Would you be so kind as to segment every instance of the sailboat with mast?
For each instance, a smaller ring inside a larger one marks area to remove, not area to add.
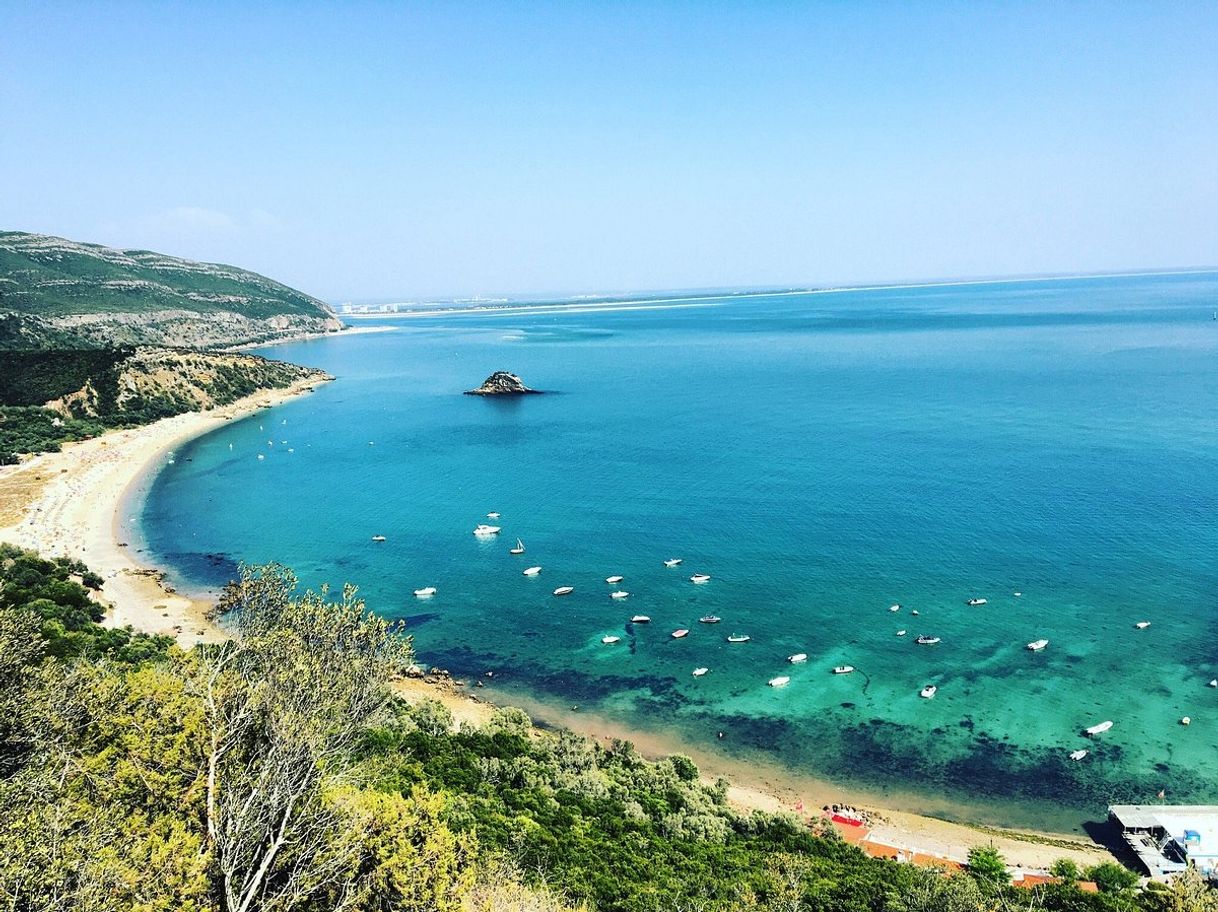
[[[525,548],[522,540],[518,537],[515,547],[510,549],[510,554],[517,555],[525,553]]]

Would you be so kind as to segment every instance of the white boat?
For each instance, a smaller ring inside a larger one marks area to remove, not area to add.
[[[708,582],[711,578],[709,574],[697,573],[690,577],[691,583],[700,584]]]
[[[1187,726],[1191,724],[1191,718],[1188,716],[1183,716],[1179,723],[1183,726]]]
[[[969,606],[978,606],[987,604],[987,599],[983,598],[971,598],[966,601]]]
[[[480,524],[473,529],[473,534],[477,536],[489,536],[498,534],[501,530],[500,527],[484,524]]]
[[[1070,753],[1069,758],[1072,761],[1080,761],[1086,757],[1089,753],[1089,751],[1085,749],[1079,749]]]
[[[1148,621],[1140,621],[1135,624],[1135,629],[1144,629],[1148,628],[1152,623]]]
[[[893,604],[887,609],[891,612],[898,612],[901,608],[901,604]]]
[[[796,653],[788,657],[787,661],[792,664],[796,664],[805,663],[809,656],[805,653]]]
[[[699,618],[699,622],[705,624],[716,624],[721,622],[720,616],[710,615]]]
[[[258,454],[256,459],[260,460],[260,461],[265,459],[265,456],[262,454]]]
[[[650,623],[651,621],[650,616],[642,615],[636,615],[631,618],[631,623]]]
[[[426,587],[414,590],[414,596],[418,598],[427,598],[435,595],[437,591],[436,587]]]
[[[671,637],[674,638],[684,638],[689,634],[689,630],[684,628],[680,628],[672,632]]]
[[[615,575],[606,578],[605,582],[611,585],[615,585],[623,581],[624,577],[621,575]]]
[[[1022,596],[1022,592],[1020,591],[1015,591],[1014,593],[1013,591],[1013,596],[1018,598]]]
[[[529,576],[535,576],[540,573],[542,568],[539,566],[533,566],[526,569],[522,571],[522,575]]]
[[[382,542],[386,541],[386,536],[382,535],[375,535],[370,539],[374,542]]]
[[[907,630],[903,629],[897,631],[896,635],[899,637],[903,637],[907,635]]]
[[[670,568],[675,567],[681,564],[683,559],[679,558],[673,558],[671,559],[667,559],[663,562],[665,566]]]
[[[915,609],[911,611],[911,615],[915,616],[919,616],[920,612],[916,609]]]
[[[496,520],[500,518],[500,513],[492,511],[487,514],[488,519]]]
[[[920,691],[920,697],[927,699],[933,698],[937,692],[937,686],[933,685],[928,685]]]
[[[629,596],[629,592],[620,590],[616,590],[611,593],[611,598],[616,599],[624,599]]]
[[[708,673],[709,668],[705,667],[700,667],[693,670],[692,675],[696,677],[701,677]]]
[[[855,671],[855,667],[848,665],[841,666],[836,666],[833,670],[834,675],[842,675],[849,674]]]
[[[521,539],[518,538],[515,547],[511,548],[509,553],[516,555],[525,553],[525,548]]]
[[[610,635],[602,638],[601,643],[607,645],[619,643],[621,638],[622,637],[614,635]]]
[[[921,635],[916,638],[916,643],[920,645],[935,645],[941,642],[941,638],[936,636],[931,636]]]
[[[562,596],[569,595],[575,588],[571,586],[562,586],[557,588],[553,592],[553,596]]]
[[[1208,684],[1209,687],[1214,688],[1218,688],[1218,679],[1212,679]]]
[[[728,643],[743,643],[751,640],[751,636],[745,635],[733,634],[726,638]]]
[[[778,676],[767,681],[769,687],[785,687],[790,681],[790,676]]]
[[[1042,638],[1027,644],[1026,648],[1031,651],[1039,651],[1044,649],[1049,644],[1049,640]]]
[[[1108,720],[1085,729],[1085,734],[1089,736],[1093,736],[1107,731],[1113,727],[1113,721]]]

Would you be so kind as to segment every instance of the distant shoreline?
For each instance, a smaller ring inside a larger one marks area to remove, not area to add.
[[[941,288],[1104,279],[1218,274],[1218,268],[1139,271],[911,282],[865,285],[832,286],[778,290],[726,292],[719,294],[668,295],[661,297],[636,297],[607,295],[602,298],[588,296],[536,302],[504,303],[470,306],[438,304],[421,305],[420,309],[367,313],[343,313],[340,318],[358,320],[406,318],[471,314],[487,316],[503,314],[584,313],[624,310],[644,310],[667,309],[686,306],[720,306],[730,301],[793,296],[915,289]]]

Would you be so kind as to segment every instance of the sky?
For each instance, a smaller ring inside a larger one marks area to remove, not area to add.
[[[1218,266],[1218,2],[1031,3],[707,2],[689,3],[79,2],[3,0],[0,4],[0,226],[245,266],[329,300],[748,286],[806,286],[916,279]]]

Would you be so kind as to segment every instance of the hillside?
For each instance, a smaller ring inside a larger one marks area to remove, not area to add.
[[[326,303],[256,273],[226,265],[196,262],[143,250],[124,250],[37,234],[0,231],[0,349],[126,345],[159,345],[210,348],[265,341],[297,334],[338,331],[343,326]]]
[[[22,454],[58,450],[61,443],[95,436],[110,428],[142,425],[164,417],[226,405],[260,390],[286,388],[302,381],[323,381],[329,377],[322,371],[245,354],[174,349],[100,349],[6,352],[0,364],[0,465],[16,463]]]

